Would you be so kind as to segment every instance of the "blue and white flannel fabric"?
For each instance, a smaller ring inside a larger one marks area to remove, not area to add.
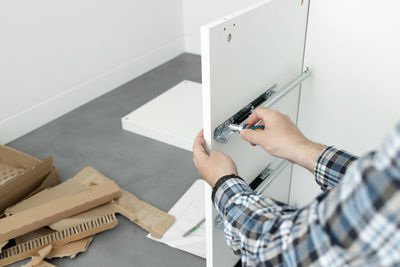
[[[324,191],[306,207],[296,208],[261,196],[253,192],[241,178],[229,178],[215,189],[214,204],[219,213],[226,220],[224,229],[226,241],[235,254],[241,255],[242,266],[400,266],[400,123],[383,143],[379,150],[368,154],[358,159],[351,154],[333,147],[326,148],[319,157],[315,166],[315,179]]]

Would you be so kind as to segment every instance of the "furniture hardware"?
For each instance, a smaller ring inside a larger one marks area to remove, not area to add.
[[[217,127],[216,128],[213,135],[215,141],[226,144],[236,131],[232,130],[228,125],[231,124],[239,125],[245,121],[253,111],[253,110],[259,106],[270,107],[286,95],[295,88],[311,74],[311,70],[307,67],[305,71],[295,79],[281,89],[277,91],[277,84],[275,84],[270,88],[235,114]]]

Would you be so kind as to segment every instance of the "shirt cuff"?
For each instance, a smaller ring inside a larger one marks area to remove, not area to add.
[[[215,207],[220,214],[222,214],[225,206],[228,201],[235,195],[241,193],[254,193],[253,191],[246,183],[243,179],[237,176],[233,175],[228,175],[230,176],[225,176],[218,180],[214,187],[212,196],[212,200]],[[220,183],[217,182],[221,181]]]
[[[322,151],[318,158],[314,167],[314,173],[316,181],[321,187],[323,191],[329,190],[335,187],[345,173],[349,164],[353,161],[357,159],[357,157],[345,151],[337,149],[336,147],[330,146]]]

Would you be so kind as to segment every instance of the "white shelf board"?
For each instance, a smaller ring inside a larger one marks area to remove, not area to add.
[[[134,111],[122,118],[122,129],[151,138],[192,152],[192,145],[195,137],[202,128],[202,87],[200,83],[185,80],[183,81]]]

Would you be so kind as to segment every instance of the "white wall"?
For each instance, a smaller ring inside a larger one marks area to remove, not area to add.
[[[313,74],[303,85],[300,101],[299,126],[305,135],[315,141],[340,147],[359,155],[378,147],[382,139],[400,118],[400,86],[399,82],[400,64],[400,18],[398,14],[400,7],[400,2],[396,0],[377,1],[373,0],[311,0],[309,24],[306,49],[305,64],[311,67]],[[314,181],[312,175],[296,167],[293,173],[291,202],[302,205],[308,202],[319,190]]]
[[[184,27],[185,49],[186,52],[197,54],[201,54],[200,43],[200,27],[213,21],[254,4],[260,2],[260,0],[221,0],[217,1],[209,0],[183,0],[183,17]]]
[[[140,1],[116,0],[112,1],[98,0],[64,0],[60,1],[44,0],[29,1],[25,0],[2,0],[0,6],[0,143],[6,143],[50,121],[108,91],[140,75],[183,52],[182,0],[152,0]]]

